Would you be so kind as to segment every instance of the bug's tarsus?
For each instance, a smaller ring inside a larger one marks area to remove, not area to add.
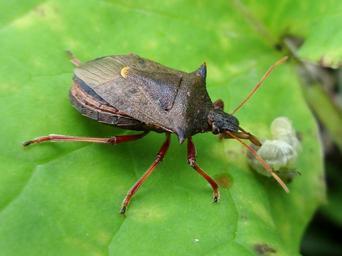
[[[132,187],[128,192],[123,201],[121,206],[120,213],[123,214],[125,213],[130,202],[133,196],[139,188],[144,182],[152,173],[155,168],[163,159],[169,147],[170,143],[170,133],[166,133],[166,139],[165,141],[158,152],[158,153],[154,161],[148,169],[143,175]]]
[[[261,79],[248,94],[245,99],[241,101],[241,103],[233,110],[232,114],[234,114],[248,101],[259,88],[263,83],[269,76],[273,70],[274,68],[283,63],[288,59],[288,56],[284,56],[269,67],[269,68],[266,72]]]
[[[68,50],[66,50],[66,53],[72,64],[77,67],[80,66],[81,62],[73,53],[72,51]]]
[[[189,165],[195,170],[204,178],[205,178],[210,185],[211,185],[213,192],[213,202],[217,203],[220,197],[220,194],[218,190],[218,186],[214,179],[210,177],[207,173],[200,168],[196,162],[196,149],[191,137],[189,137],[188,140],[187,151],[188,149],[188,157],[187,155]]]
[[[127,207],[126,206],[122,206],[120,210],[120,214],[124,215],[126,212]]]
[[[109,138],[105,138],[85,137],[72,136],[58,135],[53,135],[53,134],[46,136],[39,137],[32,140],[27,141],[23,143],[23,146],[28,146],[32,144],[45,142],[47,141],[51,141],[58,142],[56,141],[71,142],[89,142],[94,143],[113,144],[117,144],[135,140],[139,139],[145,136],[148,132],[147,130],[146,132],[138,134],[114,136]]]
[[[21,144],[25,147],[26,147],[32,144],[33,142],[33,140],[28,140],[30,141],[26,141]]]
[[[279,184],[288,194],[289,192],[289,190],[285,183],[281,180],[281,179],[272,169],[262,157],[260,157],[254,149],[248,145],[233,133],[229,131],[226,131],[227,134],[233,138],[234,138],[237,140],[251,152],[258,161],[262,164],[266,171],[270,173],[270,174]]]

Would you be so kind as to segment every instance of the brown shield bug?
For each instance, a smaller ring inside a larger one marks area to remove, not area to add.
[[[235,110],[230,114],[223,112],[223,100],[212,102],[206,90],[206,63],[202,64],[196,71],[189,73],[169,68],[153,61],[145,59],[133,54],[103,57],[84,63],[82,63],[72,55],[71,60],[75,66],[73,82],[70,92],[70,99],[73,106],[83,115],[99,122],[112,125],[120,128],[140,131],[144,132],[133,135],[124,135],[107,138],[82,137],[58,135],[52,135],[44,136],[25,142],[23,146],[46,141],[75,141],[112,144],[116,144],[136,140],[145,136],[149,131],[162,132],[166,134],[166,138],[159,151],[153,163],[143,175],[128,192],[123,201],[120,213],[124,214],[132,197],[142,184],[151,174],[160,161],[164,158],[170,143],[170,133],[177,134],[180,143],[187,139],[188,161],[189,165],[208,181],[212,188],[214,202],[218,202],[219,196],[218,185],[209,175],[200,168],[196,162],[196,153],[195,146],[192,140],[192,136],[198,133],[209,132],[228,138],[236,139],[249,149],[252,154],[258,159],[264,167],[279,183],[287,191],[287,187],[282,181],[272,170],[263,159],[256,154],[255,150],[241,140],[246,139],[258,146],[262,145],[257,138],[240,127],[238,119],[234,115],[253,94],[270,74],[274,67],[285,61],[287,56],[273,64],[254,88]]]

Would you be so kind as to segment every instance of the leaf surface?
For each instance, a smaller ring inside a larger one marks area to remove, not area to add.
[[[223,98],[227,112],[239,103],[272,63],[284,54],[275,51],[271,41],[252,26],[245,9],[265,25],[265,29],[275,38],[281,35],[291,19],[272,22],[278,18],[265,15],[272,7],[273,0],[261,7],[257,2],[197,1],[121,1],[52,1],[26,1],[11,5],[1,1],[0,8],[7,14],[0,19],[0,54],[3,63],[0,67],[1,140],[0,203],[0,251],[2,255],[224,255],[297,255],[304,229],[318,205],[324,200],[325,191],[321,150],[315,121],[305,102],[291,61],[276,70],[262,88],[237,115],[243,128],[262,138],[269,135],[269,125],[274,118],[284,115],[291,119],[297,131],[301,134],[303,150],[299,158],[298,169],[302,174],[289,185],[291,193],[287,194],[272,180],[258,175],[248,168],[244,149],[235,141],[220,141],[210,133],[193,137],[197,148],[199,165],[211,175],[227,181],[228,186],[221,188],[221,201],[217,204],[211,203],[211,191],[206,182],[186,164],[186,145],[179,145],[175,136],[165,159],[133,199],[125,218],[118,213],[121,202],[126,192],[151,164],[164,138],[163,134],[152,133],[141,140],[115,146],[78,143],[47,143],[23,149],[20,144],[26,140],[51,133],[72,135],[106,137],[127,132],[97,123],[82,116],[70,106],[68,97],[73,67],[64,54],[67,48],[84,61],[107,55],[133,52],[171,67],[191,72],[206,60],[208,67],[207,87],[212,99]],[[294,1],[281,1],[286,8],[295,12]],[[297,29],[306,37],[309,23]],[[310,55],[314,58],[316,51],[312,48]],[[311,33],[308,39],[317,41]]]

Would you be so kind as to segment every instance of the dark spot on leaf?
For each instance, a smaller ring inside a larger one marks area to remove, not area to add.
[[[274,48],[278,51],[282,51],[283,49],[283,45],[280,43],[278,43],[274,45]]]
[[[232,178],[229,174],[225,173],[224,174],[220,174],[216,176],[215,175],[215,180],[220,187],[227,188],[231,187],[233,182]]]
[[[240,220],[243,222],[247,222],[248,220],[248,214],[247,216],[246,212],[241,212],[240,215]]]
[[[262,244],[255,244],[253,247],[254,251],[259,255],[269,255],[273,254],[277,252],[274,248],[270,247],[268,244],[264,243]]]

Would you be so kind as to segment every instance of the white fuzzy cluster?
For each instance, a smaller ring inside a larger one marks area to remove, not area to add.
[[[291,122],[288,118],[284,117],[279,117],[274,119],[271,125],[271,129],[272,139],[268,139],[264,141],[262,145],[256,152],[272,167],[274,171],[281,173],[288,172],[294,172],[297,158],[300,148],[300,144],[295,131],[292,126]],[[271,176],[254,157],[250,157],[250,163],[253,168],[260,173],[267,176]]]

